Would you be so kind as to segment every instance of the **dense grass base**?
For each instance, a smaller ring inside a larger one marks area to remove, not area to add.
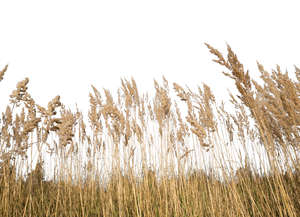
[[[115,216],[176,216],[180,217],[191,216],[273,216],[300,216],[300,174],[298,169],[295,173],[283,174],[275,174],[264,177],[255,176],[247,169],[238,171],[237,178],[222,182],[201,172],[195,172],[186,176],[181,176],[157,179],[152,171],[148,171],[142,179],[131,176],[114,175],[106,186],[102,186],[95,182],[91,181],[76,184],[65,181],[60,182],[44,181],[37,170],[25,180],[16,180],[11,176],[2,176],[0,188],[1,201],[0,206],[0,215],[9,217],[18,216]]]

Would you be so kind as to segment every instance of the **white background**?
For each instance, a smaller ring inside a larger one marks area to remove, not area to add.
[[[228,88],[233,88],[233,82],[221,74],[222,68],[212,61],[212,56],[204,44],[206,42],[220,50],[226,55],[226,42],[230,45],[253,77],[258,76],[255,63],[258,59],[269,71],[277,64],[293,73],[293,65],[299,63],[300,40],[299,21],[300,15],[297,1],[254,1],[215,0],[205,1],[173,0],[129,1],[53,0],[49,1],[35,0],[18,1],[12,0],[0,0],[0,62],[1,70],[7,63],[9,67],[4,79],[0,84],[1,112],[7,104],[9,95],[20,80],[30,77],[29,91],[38,104],[45,105],[56,95],[60,95],[62,102],[71,107],[77,102],[80,108],[86,110],[88,106],[88,94],[91,90],[91,83],[98,89],[107,88],[114,92],[120,85],[120,79],[134,77],[140,91],[153,91],[153,79],[160,81],[163,74],[170,82],[177,82],[182,85],[187,85],[193,88],[205,81],[219,98],[226,97]]]

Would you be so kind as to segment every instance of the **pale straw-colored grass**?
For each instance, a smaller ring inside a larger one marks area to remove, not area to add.
[[[166,78],[162,77],[162,84],[154,79],[154,94],[152,98],[147,94],[140,93],[134,79],[129,80],[121,79],[121,86],[115,95],[107,89],[99,90],[93,86],[89,96],[90,108],[86,118],[79,110],[75,111],[66,108],[59,96],[54,97],[45,107],[37,104],[28,91],[29,78],[20,81],[10,96],[10,103],[0,118],[1,127],[0,136],[1,145],[0,197],[0,216],[300,216],[299,143],[300,107],[300,69],[295,69],[296,80],[292,80],[287,73],[282,73],[279,67],[270,74],[258,63],[258,69],[261,73],[262,85],[251,78],[250,72],[246,70],[228,44],[227,48],[228,54],[226,58],[216,49],[206,43],[209,51],[218,58],[214,61],[228,69],[223,74],[234,81],[238,92],[237,96],[231,94],[230,102],[235,109],[227,112],[224,105],[229,102],[218,102],[209,86],[204,84],[193,90],[175,83],[171,86]],[[6,65],[0,72],[0,81],[8,69]]]

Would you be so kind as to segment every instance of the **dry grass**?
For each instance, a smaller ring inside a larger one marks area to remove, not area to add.
[[[224,104],[229,102],[217,102],[209,86],[204,84],[195,91],[174,82],[172,91],[167,79],[163,77],[162,85],[154,79],[155,94],[153,98],[139,92],[135,80],[121,79],[121,87],[117,92],[117,99],[105,88],[102,93],[93,86],[89,96],[90,108],[87,120],[78,109],[74,112],[66,108],[58,95],[44,107],[37,104],[28,91],[29,78],[20,81],[10,96],[10,103],[0,118],[1,127],[0,134],[1,158],[0,173],[0,216],[7,216],[202,216],[300,216],[300,169],[299,165],[300,97],[300,70],[295,68],[296,80],[291,79],[287,73],[282,73],[279,66],[269,74],[258,62],[262,85],[252,79],[228,44],[227,48],[228,54],[226,58],[216,49],[206,43],[210,52],[217,57],[214,61],[228,69],[222,74],[234,80],[239,94],[235,97],[232,93],[230,103],[234,105],[235,111],[226,111]],[[9,67],[5,66],[0,72],[0,82]],[[172,93],[176,94],[178,98],[172,99]]]

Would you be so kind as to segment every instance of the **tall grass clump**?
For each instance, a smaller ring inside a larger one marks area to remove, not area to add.
[[[295,76],[293,80],[288,73],[283,73],[279,66],[271,72],[266,71],[261,64],[257,63],[261,81],[255,81],[228,45],[226,58],[216,49],[206,43],[209,50],[215,57],[214,61],[226,69],[220,79],[228,78],[234,81],[237,94],[230,93],[230,102],[218,102],[209,85],[203,84],[194,90],[176,83],[170,84],[164,76],[161,83],[154,79],[154,91],[150,93],[140,93],[134,79],[121,79],[121,87],[113,94],[108,89],[99,90],[93,86],[89,96],[90,107],[86,117],[78,108],[74,111],[67,108],[57,95],[45,106],[39,105],[31,96],[28,88],[29,77],[19,82],[10,96],[10,103],[0,117],[0,216],[179,216],[300,216],[300,169],[299,165],[300,123],[300,69],[295,66]],[[8,69],[6,65],[0,72],[0,82]],[[234,107],[230,110],[226,109],[227,104]]]

